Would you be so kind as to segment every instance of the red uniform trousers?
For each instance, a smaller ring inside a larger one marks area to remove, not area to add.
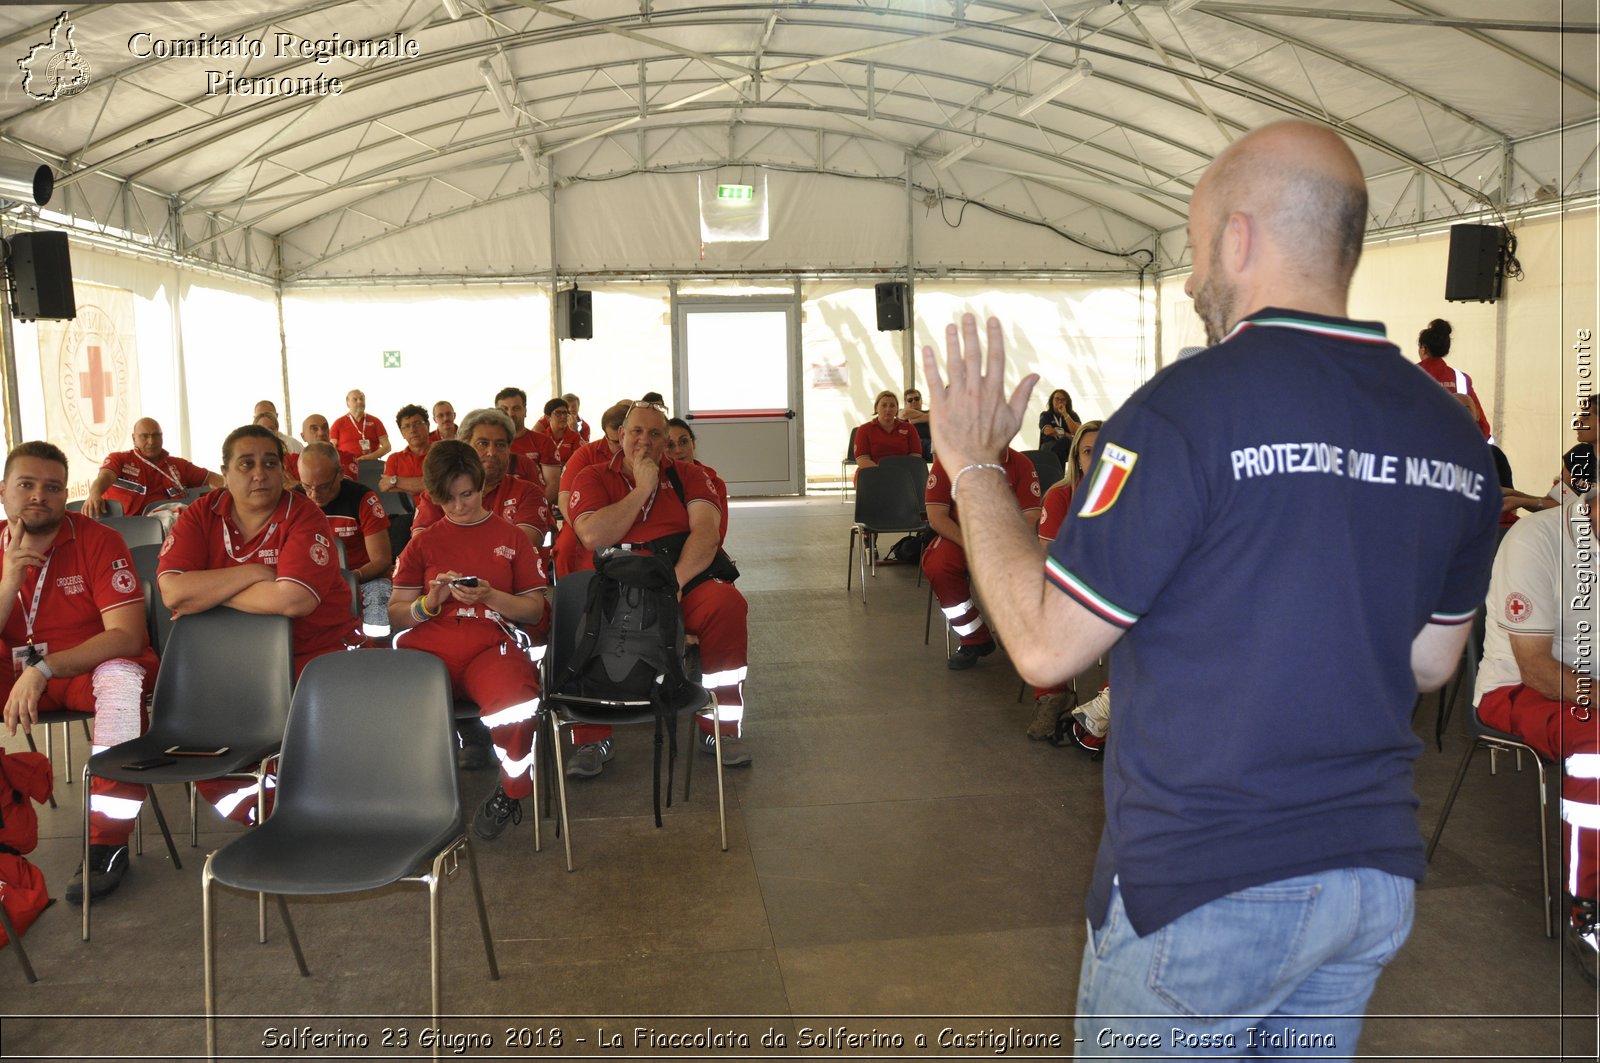
[[[540,695],[537,667],[495,624],[481,620],[456,620],[452,617],[442,617],[420,625],[402,634],[396,645],[433,654],[446,664],[454,694],[479,704],[481,720],[488,729],[500,763],[500,784],[507,796],[517,800],[532,793],[533,746]]]
[[[221,778],[197,782],[195,786],[200,798],[213,805],[219,814],[242,824],[249,825],[256,823],[258,786],[249,779]],[[297,682],[306,665],[315,658],[330,652],[342,651],[342,646],[312,650],[302,653],[295,653],[292,659],[292,679]],[[269,773],[265,778],[264,814],[270,814],[272,803],[272,791],[276,785],[276,775]]]
[[[1566,702],[1552,700],[1521,684],[1493,689],[1482,697],[1478,715],[1487,726],[1514,734],[1543,755],[1565,761],[1561,813],[1566,869],[1566,891],[1575,898],[1596,899],[1600,894],[1600,718],[1593,707],[1585,708]]]
[[[992,641],[992,635],[984,623],[977,603],[972,594],[964,550],[958,545],[939,536],[924,550],[921,560],[922,569],[945,616],[958,637],[961,645],[976,645]]]
[[[158,665],[155,655],[148,650],[140,657],[120,661],[144,668],[138,700],[138,728],[136,733],[107,733],[102,728],[95,695],[93,672],[73,677],[48,680],[38,706],[40,711],[64,709],[94,715],[91,743],[95,753],[142,735],[148,726],[147,701],[154,686]],[[91,845],[125,845],[139,814],[145,794],[142,786],[97,778],[91,780],[89,837]],[[0,700],[8,698],[15,679],[7,673],[0,684]]]
[[[747,673],[748,643],[748,604],[734,584],[716,580],[706,580],[682,598],[681,611],[685,632],[698,638],[701,663],[702,685],[715,694],[720,731],[727,736],[741,733],[743,710],[742,685]],[[570,729],[574,746],[599,741],[609,736],[612,730],[609,726],[578,725]],[[698,723],[703,734],[711,734],[710,718],[700,716]]]

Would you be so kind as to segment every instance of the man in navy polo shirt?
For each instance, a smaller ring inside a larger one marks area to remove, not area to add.
[[[971,568],[1000,636],[1026,680],[1044,686],[1067,680],[1115,644],[1110,668],[1120,704],[1104,770],[1106,822],[1087,905],[1090,928],[1079,985],[1077,1034],[1093,1054],[1354,1054],[1364,1008],[1380,973],[1406,938],[1424,865],[1411,766],[1421,747],[1408,722],[1417,691],[1438,688],[1454,670],[1487,583],[1501,498],[1489,453],[1469,416],[1386,340],[1381,324],[1346,319],[1348,285],[1361,249],[1367,200],[1358,161],[1336,134],[1310,123],[1282,122],[1259,129],[1227,148],[1201,178],[1191,201],[1192,295],[1211,347],[1160,372],[1102,426],[1091,472],[1046,560],[992,462],[1021,426],[1035,375],[1006,398],[1002,327],[989,321],[987,370],[974,318],[947,329],[949,388],[941,385],[933,349],[923,349],[938,449],[962,502]]]

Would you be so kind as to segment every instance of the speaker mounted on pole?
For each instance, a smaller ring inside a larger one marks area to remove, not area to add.
[[[908,283],[895,281],[875,284],[877,328],[880,331],[891,331],[904,330],[907,326],[909,291]]]
[[[1445,300],[1455,302],[1494,302],[1499,298],[1504,271],[1505,252],[1509,242],[1508,230],[1500,225],[1458,224],[1450,228]]]
[[[574,287],[557,293],[555,312],[558,337],[562,339],[591,339],[593,335],[593,322],[591,292]]]
[[[77,316],[67,233],[58,231],[17,233],[6,241],[6,273],[14,318],[21,321],[73,319]]]

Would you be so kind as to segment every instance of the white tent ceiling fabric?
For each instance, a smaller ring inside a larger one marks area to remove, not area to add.
[[[354,278],[537,278],[551,274],[1030,269],[1086,273],[1184,268],[1187,195],[1210,157],[1250,127],[1287,115],[1327,122],[1352,141],[1372,186],[1371,230],[1395,233],[1591,200],[1597,190],[1595,0],[1341,1],[1337,6],[1207,0],[1175,12],[1165,0],[982,3],[977,0],[568,0],[348,0],[292,5],[242,1],[90,5],[64,9],[83,83],[50,93],[56,7],[0,8],[0,54],[40,66],[27,92],[20,78],[0,79],[0,159],[45,161],[62,175],[41,224],[62,224],[287,286]],[[692,174],[757,168],[769,173],[774,238],[763,245],[699,246]],[[1023,114],[1021,109],[1081,59],[1093,75]],[[403,54],[308,56],[305,41],[336,50],[367,40]],[[261,78],[296,95],[244,95]]]

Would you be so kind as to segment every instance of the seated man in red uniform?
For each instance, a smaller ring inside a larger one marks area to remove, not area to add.
[[[346,396],[347,413],[333,422],[330,427],[331,441],[348,462],[365,459],[380,459],[390,452],[391,444],[380,420],[366,413],[366,397],[360,389],[352,389]]]
[[[429,499],[442,510],[442,518],[409,542],[396,567],[389,621],[401,633],[395,645],[432,653],[447,663],[454,693],[477,703],[496,751],[500,769],[499,785],[474,818],[474,830],[481,838],[494,839],[521,817],[520,799],[532,793],[533,744],[540,692],[537,668],[510,624],[537,625],[545,618],[547,573],[537,553],[520,532],[484,504],[484,469],[473,448],[459,441],[442,441],[430,451],[423,470]]]
[[[714,559],[720,540],[721,509],[715,488],[701,466],[675,462],[665,455],[668,427],[666,413],[652,404],[636,403],[623,424],[623,450],[605,464],[590,465],[578,474],[570,494],[568,515],[585,550],[592,551],[622,543],[647,553],[654,541],[673,534],[688,533],[674,565],[680,589],[684,632],[699,638],[703,685],[716,695],[724,766],[750,764],[751,756],[741,739],[742,685],[747,673],[747,603],[734,584],[713,579],[694,582]],[[597,776],[611,755],[610,727],[577,726],[571,729],[576,750],[566,769],[569,775],[580,778]],[[701,747],[713,751],[712,721],[700,718]]]
[[[580,397],[574,393],[569,392],[561,396],[568,404],[572,428],[577,431],[581,439],[586,443],[591,440],[591,426],[580,417]]]
[[[404,492],[412,496],[414,503],[419,501],[424,489],[422,479],[423,461],[431,444],[426,410],[415,404],[408,404],[400,409],[396,416],[397,427],[406,445],[404,449],[392,452],[385,461],[383,475],[379,483],[379,490]],[[454,430],[452,409],[452,434]]]
[[[388,606],[392,589],[390,577],[393,561],[388,518],[376,493],[357,481],[343,477],[337,451],[328,443],[309,444],[300,459],[302,481],[299,490],[320,508],[345,552],[343,568],[357,576],[362,608],[362,631],[370,640],[389,636]]]
[[[88,493],[82,512],[92,518],[105,516],[102,499],[120,502],[126,516],[141,515],[147,507],[162,502],[184,499],[189,488],[202,486],[221,487],[221,477],[198,467],[182,458],[170,455],[163,447],[163,434],[160,426],[154,419],[144,418],[134,423],[132,435],[134,450],[109,453]]]
[[[454,439],[457,435],[456,414],[452,404],[447,401],[442,400],[435,403],[432,409],[432,415],[435,428],[428,434],[429,442],[437,442],[442,439]]]
[[[940,461],[935,461],[930,471],[926,493],[927,521],[937,538],[922,552],[921,564],[936,597],[960,644],[947,663],[951,671],[972,668],[979,658],[994,652],[995,644],[972,593],[952,480]],[[1038,476],[1028,457],[1008,447],[998,460],[1026,523],[1037,526],[1042,499]]]
[[[312,658],[343,649],[355,631],[348,588],[338,568],[331,525],[317,506],[302,495],[283,488],[281,444],[269,430],[251,424],[232,431],[223,443],[223,470],[226,490],[213,492],[185,510],[162,546],[157,576],[165,605],[176,615],[199,613],[222,604],[244,612],[292,617],[293,673],[296,678]],[[247,780],[218,780],[199,784],[200,792],[226,817],[247,823],[255,819],[256,786]]]
[[[572,485],[579,473],[590,465],[608,463],[621,449],[621,427],[631,407],[631,400],[609,408],[601,417],[602,437],[580,448],[563,468],[557,507],[566,516]],[[554,547],[554,563],[557,579],[573,571],[590,570],[593,566],[593,552],[583,548],[577,537],[570,519],[565,519],[556,537]]]
[[[553,503],[557,501],[561,463],[557,458],[554,440],[543,433],[526,428],[525,422],[527,406],[526,393],[520,388],[506,387],[495,395],[495,406],[510,418],[514,426],[510,449],[515,458],[510,470],[514,475],[543,483],[547,502]]]
[[[470,412],[462,422],[458,438],[473,448],[483,466],[485,479],[482,487],[485,507],[514,524],[540,551],[552,524],[552,515],[539,485],[508,473],[513,426],[510,418],[499,410],[479,409]],[[413,534],[441,519],[445,513],[426,491],[418,500],[412,526]]]
[[[330,443],[331,435],[329,422],[323,414],[314,413],[309,415],[302,421],[301,436],[302,443],[300,452],[290,452],[286,450],[284,460],[284,469],[291,487],[299,483],[299,460],[305,447],[318,443]],[[340,458],[342,475],[352,479],[359,479],[359,468],[358,461],[341,454]]]
[[[0,630],[11,664],[1,673],[7,735],[31,731],[40,710],[68,709],[94,715],[92,746],[97,752],[143,734],[145,697],[153,687],[158,663],[149,645],[142,591],[126,545],[118,534],[85,517],[67,512],[67,457],[51,443],[23,442],[5,458],[3,496],[6,521],[0,528]],[[126,842],[142,805],[142,787],[94,779],[90,799],[88,882],[92,897],[100,898],[118,887],[127,869]],[[67,901],[81,905],[84,874],[82,866],[66,890]]]

